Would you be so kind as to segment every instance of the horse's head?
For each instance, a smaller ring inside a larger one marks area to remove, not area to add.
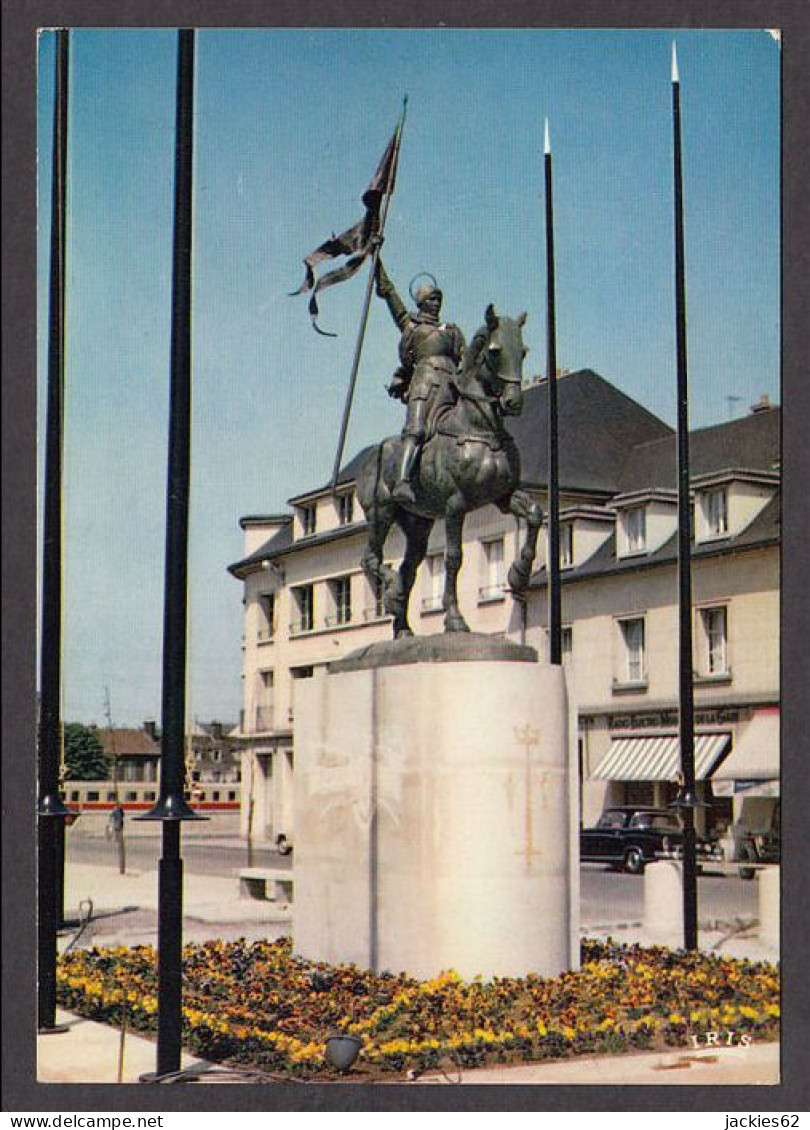
[[[522,313],[515,319],[496,313],[493,305],[489,305],[486,311],[486,329],[481,331],[483,338],[479,355],[480,359],[479,377],[487,392],[496,399],[502,415],[519,415],[523,404],[522,381],[522,367],[527,351],[523,341],[522,330],[526,320],[526,314]]]

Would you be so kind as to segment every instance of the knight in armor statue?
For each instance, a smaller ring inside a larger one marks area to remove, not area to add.
[[[408,311],[378,259],[376,278],[377,294],[384,299],[401,334],[399,349],[400,364],[388,388],[389,395],[407,404],[406,423],[402,433],[403,445],[397,483],[392,494],[394,501],[407,504],[415,501],[413,483],[421,449],[438,409],[454,402],[456,398],[454,380],[465,346],[464,336],[457,326],[439,321],[443,295],[436,285],[421,286],[413,296],[417,305],[417,313]]]

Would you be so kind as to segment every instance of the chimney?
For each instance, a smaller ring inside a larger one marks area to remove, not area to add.
[[[767,394],[762,394],[759,400],[755,404],[751,406],[750,410],[752,414],[755,414],[770,410],[772,407],[771,403]]]
[[[216,740],[221,740],[223,736],[223,725],[221,722],[211,721],[211,731],[212,737]]]
[[[143,729],[153,741],[158,741],[157,728],[157,724],[155,720],[148,720],[143,722]]]

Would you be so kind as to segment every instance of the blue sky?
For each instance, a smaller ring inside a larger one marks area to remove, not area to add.
[[[544,365],[543,118],[549,117],[554,155],[559,365],[592,368],[674,425],[675,384],[669,31],[205,30],[197,34],[195,153],[193,384],[188,716],[235,719],[240,705],[241,587],[225,570],[242,553],[241,514],[283,510],[288,497],[326,481],[331,472],[366,275],[323,294],[321,324],[340,336],[320,338],[310,329],[305,299],[287,296],[301,281],[303,255],[360,217],[360,198],[395,123],[404,93],[410,99],[397,190],[389,214],[384,259],[403,296],[413,275],[430,270],[445,290],[444,315],[472,334],[490,301],[507,313],[528,309],[529,371]],[[169,322],[176,33],[118,29],[71,32],[65,483],[64,717],[102,720],[104,685],[110,686],[114,720],[134,723],[159,715],[169,358]],[[744,412],[763,393],[779,400],[779,47],[765,30],[676,32],[682,85],[691,421],[698,428]],[[396,360],[397,334],[382,303],[374,300],[346,454],[401,427],[402,409],[383,392]],[[39,265],[40,417],[44,417],[54,36],[44,32],[40,46]]]

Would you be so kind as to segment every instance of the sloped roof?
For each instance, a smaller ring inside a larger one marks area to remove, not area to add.
[[[728,422],[690,432],[689,443],[690,476],[694,478],[712,472],[733,468],[743,468],[750,471],[772,471],[779,463],[781,411],[777,406]],[[637,441],[625,459],[619,476],[619,490],[624,491],[656,487],[677,487],[677,451],[675,433],[646,442]]]
[[[619,559],[616,554],[615,531],[593,555],[578,566],[564,570],[561,574],[561,584],[602,575],[626,572],[636,572],[640,569],[676,562],[678,555],[677,532],[655,551],[643,556],[635,555]],[[781,501],[778,493],[766,505],[753,521],[735,537],[725,538],[720,541],[692,542],[691,555],[693,560],[732,553],[737,551],[775,544],[780,541],[781,511]],[[532,577],[529,587],[543,587],[549,582],[545,564]]]
[[[619,476],[629,448],[635,445],[668,439],[674,443],[674,433],[668,425],[591,369],[583,369],[558,378],[557,391],[559,450],[559,478],[561,489],[571,491],[594,491],[612,494],[620,489]],[[509,420],[507,427],[518,444],[521,454],[522,481],[530,485],[545,485],[548,481],[548,382],[544,381],[525,390],[523,411],[520,417]]]
[[[561,491],[601,494],[606,500],[615,494],[655,488],[671,489],[677,485],[677,437],[673,429],[594,371],[585,369],[558,377],[559,475]],[[776,406],[733,421],[690,432],[690,470],[692,478],[732,468],[771,472],[779,465],[781,410]],[[548,481],[548,381],[542,381],[525,389],[523,414],[507,422],[521,452],[523,484],[544,487]],[[294,547],[292,520],[289,516],[284,526],[248,556],[228,567],[233,576],[240,577],[263,561],[279,557]],[[366,525],[361,521],[307,538],[301,545],[311,547],[349,536]],[[365,447],[343,466],[338,477],[339,485],[353,481],[372,447]],[[595,566],[608,552],[616,565],[613,538],[592,560]],[[293,497],[291,502],[327,491],[330,483]],[[733,541],[735,546],[746,544],[747,531]],[[756,529],[770,507],[751,526]],[[656,553],[644,560],[655,564]],[[582,575],[576,570],[565,576]]]
[[[97,728],[95,732],[99,739],[106,755],[110,756],[114,753],[118,756],[148,755],[159,756],[160,752],[160,743],[151,738],[147,732],[141,729],[127,728],[120,728],[106,729]]]

